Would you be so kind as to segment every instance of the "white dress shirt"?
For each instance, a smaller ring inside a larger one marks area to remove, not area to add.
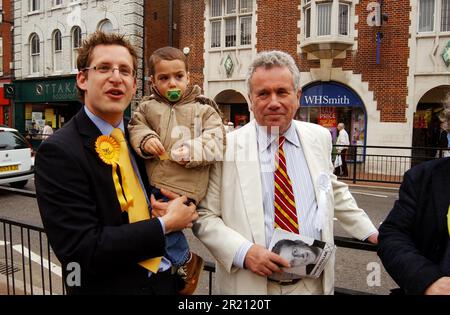
[[[300,136],[297,131],[293,123],[284,134],[286,140],[283,146],[286,158],[287,171],[292,183],[299,226],[299,234],[320,240],[321,238],[321,232],[314,228],[313,224],[317,211],[317,203],[313,184],[300,140]],[[265,128],[256,124],[256,128],[262,186],[265,229],[266,248],[268,248],[274,231],[274,185],[275,155],[278,149],[278,135],[273,135],[266,132]],[[238,267],[243,268],[246,255],[253,243],[247,242],[241,246],[233,260],[233,264]]]

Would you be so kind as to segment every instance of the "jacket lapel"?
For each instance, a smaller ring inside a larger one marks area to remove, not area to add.
[[[83,108],[75,115],[75,120],[78,129],[82,137],[83,144],[88,150],[97,154],[95,151],[95,142],[98,137],[102,135],[99,129],[95,125],[89,118],[86,114]]]
[[[264,214],[262,198],[262,193],[260,169],[258,149],[256,137],[255,120],[244,126],[236,139],[237,144],[236,157],[236,166],[245,209],[250,226],[251,231],[255,243],[265,246],[265,231]]]

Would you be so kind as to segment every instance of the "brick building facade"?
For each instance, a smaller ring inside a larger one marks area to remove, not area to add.
[[[283,50],[293,55],[300,69],[303,94],[297,119],[323,124],[335,135],[337,122],[344,122],[354,144],[397,146],[434,146],[433,135],[439,124],[437,117],[450,89],[450,73],[443,56],[450,39],[450,3],[445,0],[428,1],[424,0],[375,1],[363,0],[330,0],[326,1],[310,0],[193,0],[189,1],[176,1],[177,36],[174,46],[190,48],[189,58],[191,75],[194,82],[202,86],[206,95],[215,99],[221,105],[226,117],[236,124],[246,123],[250,117],[245,79],[246,68],[257,52],[274,49]],[[168,1],[152,1],[149,5],[156,12],[158,3]],[[156,40],[158,34],[150,30],[147,36]]]

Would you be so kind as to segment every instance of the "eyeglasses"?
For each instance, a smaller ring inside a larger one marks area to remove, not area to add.
[[[135,77],[136,73],[136,71],[127,66],[112,67],[114,66],[107,64],[102,64],[100,65],[93,66],[91,67],[87,67],[81,70],[84,71],[93,70],[101,74],[106,75],[106,74],[113,75],[114,71],[118,70],[120,75],[124,78],[128,78]]]

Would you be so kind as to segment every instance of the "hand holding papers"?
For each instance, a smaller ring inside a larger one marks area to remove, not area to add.
[[[290,268],[283,268],[284,272],[297,276],[304,277],[318,278],[325,267],[328,260],[336,249],[335,245],[326,243],[321,241],[289,232],[276,228],[269,247],[268,249],[288,260],[291,266]]]

